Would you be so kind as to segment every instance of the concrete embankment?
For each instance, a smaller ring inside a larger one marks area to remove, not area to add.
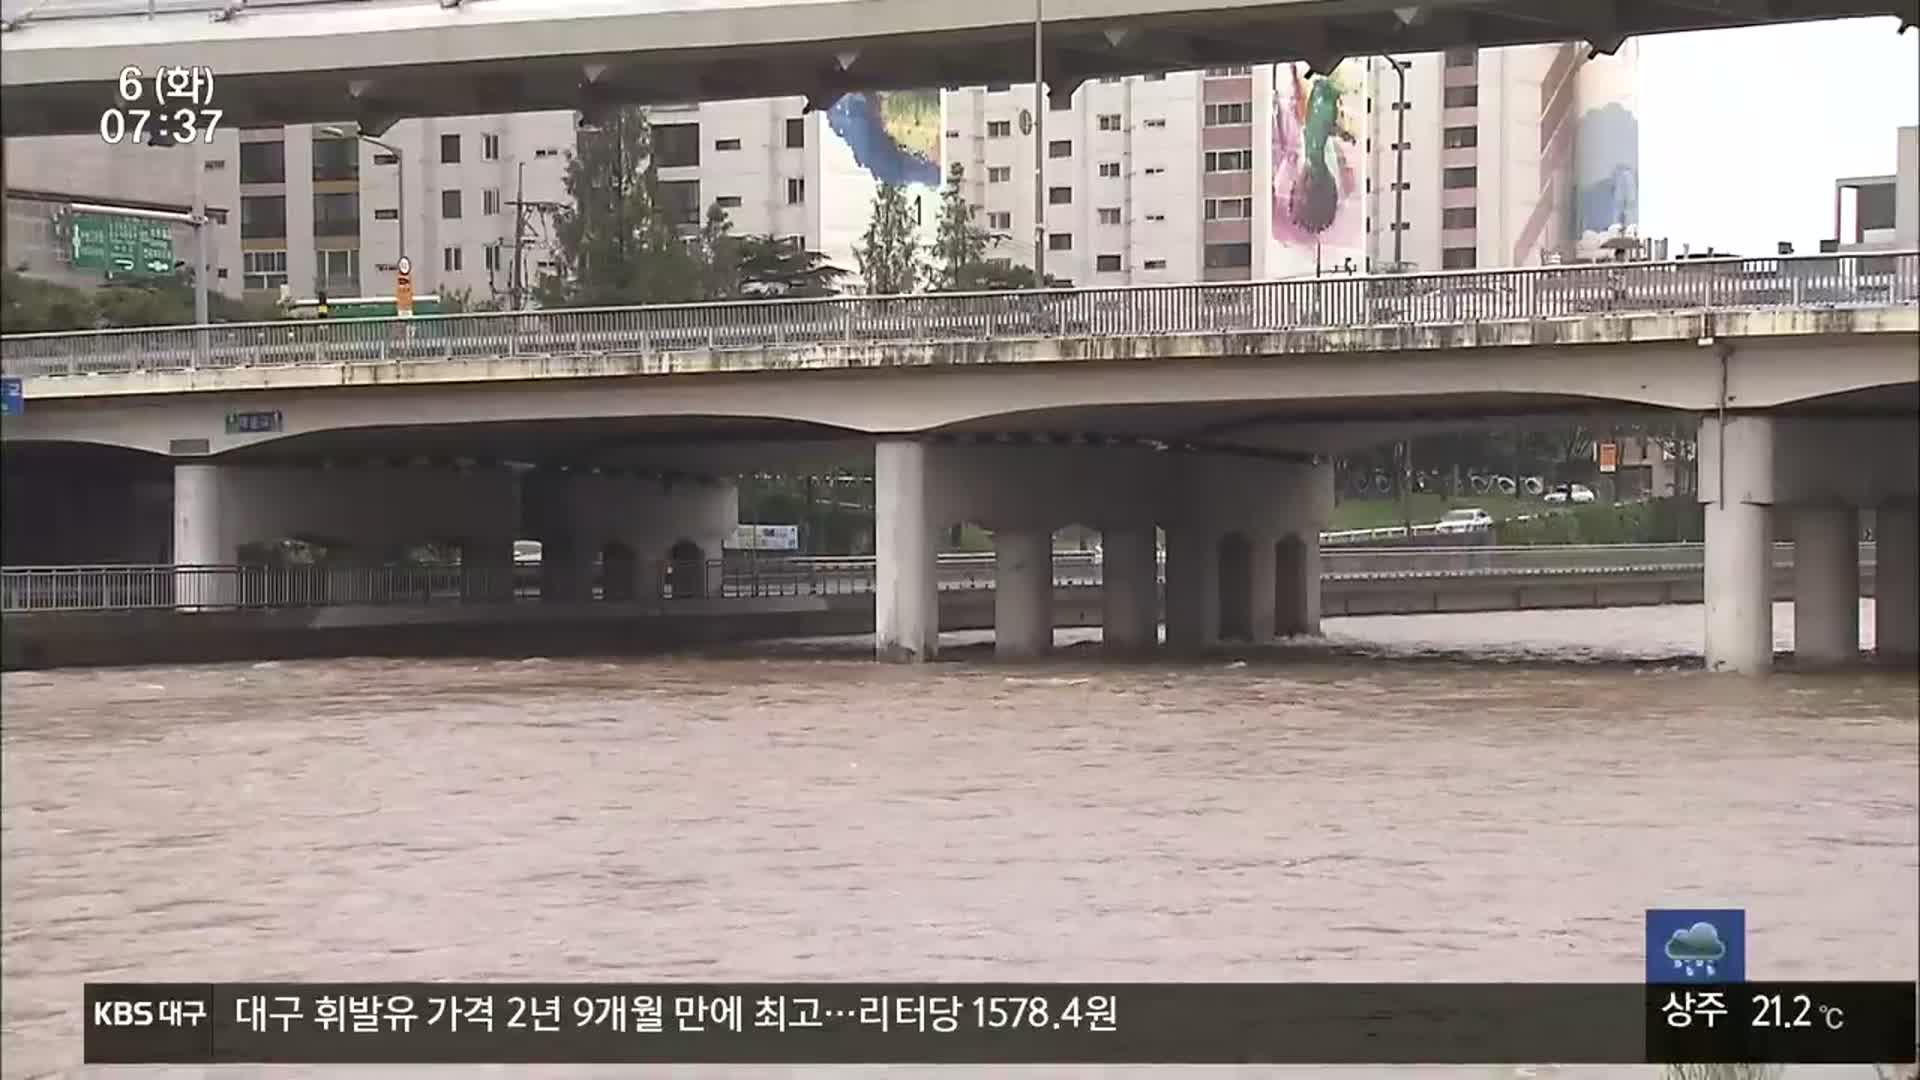
[[[662,606],[610,603],[570,606],[523,603],[495,606],[339,607],[209,612],[158,610],[7,614],[0,638],[0,661],[6,669],[361,656],[500,656],[625,654],[772,638],[865,634],[874,629],[871,595],[843,596],[674,601]],[[1327,616],[1631,606],[1701,601],[1701,579],[1698,570],[1679,568],[1621,573],[1586,572],[1326,581],[1322,608]],[[994,597],[989,588],[942,591],[941,626],[946,630],[991,629]],[[1055,590],[1055,623],[1061,628],[1099,626],[1102,616],[1098,586],[1066,586]],[[1779,567],[1775,576],[1775,599],[1791,599],[1791,570]],[[1862,567],[1862,595],[1872,595],[1872,564]]]

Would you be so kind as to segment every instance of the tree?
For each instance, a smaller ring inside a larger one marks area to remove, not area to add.
[[[596,126],[582,126],[575,151],[569,157],[565,180],[571,202],[552,216],[557,271],[542,278],[534,293],[545,307],[588,306],[691,301],[708,298],[716,291],[704,233],[690,242],[683,238],[663,197],[651,151],[650,128],[641,109],[618,108]]]
[[[848,271],[828,263],[823,253],[806,249],[804,245],[770,235],[736,237],[729,253],[730,269],[738,282],[741,296],[776,298],[819,298],[839,294],[839,281]]]
[[[1002,237],[992,234],[975,220],[978,208],[966,200],[963,192],[964,166],[956,162],[951,168],[942,193],[935,237],[928,268],[929,285],[936,291],[970,291],[979,287],[974,283],[985,261],[987,248]]]
[[[862,242],[854,251],[859,270],[869,295],[899,295],[914,291],[918,274],[918,243],[915,220],[900,186],[883,182],[875,193],[871,219]]]
[[[7,271],[0,285],[0,333],[53,332],[118,327],[185,325],[194,323],[194,303],[191,274],[183,273],[170,278],[115,280],[93,289],[77,288]],[[209,318],[215,322],[271,321],[284,314],[273,301],[237,300],[215,291],[209,295]]]

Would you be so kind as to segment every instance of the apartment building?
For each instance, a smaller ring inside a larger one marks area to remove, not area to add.
[[[416,294],[468,291],[476,300],[508,296],[512,283],[516,226],[523,236],[522,272],[529,287],[552,265],[550,220],[542,208],[564,204],[566,156],[575,142],[575,117],[569,111],[401,121],[374,142],[357,137],[352,125],[305,125],[240,132],[233,175],[243,287],[251,293],[286,291],[301,299],[323,290],[333,297],[391,295],[402,243],[412,264]]]

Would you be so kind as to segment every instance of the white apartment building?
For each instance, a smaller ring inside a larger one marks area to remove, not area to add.
[[[1824,251],[1857,252],[1884,250],[1910,250],[1920,246],[1920,125],[1898,128],[1895,143],[1895,174],[1844,178],[1835,181],[1834,216],[1834,238],[1822,246]]]

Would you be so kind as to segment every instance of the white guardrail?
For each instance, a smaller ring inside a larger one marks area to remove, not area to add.
[[[168,609],[209,610],[501,603],[540,596],[540,567],[465,567],[453,564],[377,566],[182,566],[158,565],[9,567],[0,571],[0,597],[6,614]],[[1703,565],[1699,543],[1400,549],[1321,552],[1323,580],[1330,583],[1399,580],[1693,573]],[[871,556],[696,560],[635,565],[631,574],[600,572],[589,586],[594,600],[654,604],[689,598],[720,599],[871,594],[874,588],[875,563]],[[944,590],[992,589],[994,566],[992,554],[950,554],[938,559],[939,587]],[[1097,586],[1102,579],[1100,557],[1094,552],[1062,552],[1055,555],[1056,587]],[[1776,566],[1791,566],[1792,545],[1775,545]],[[1874,546],[1862,544],[1862,563],[1873,564]]]
[[[636,355],[690,349],[742,349],[852,342],[889,343],[1356,328],[1657,312],[1898,306],[1920,302],[1920,252],[1598,264],[1234,283],[730,302],[391,318],[309,320],[11,335],[0,338],[0,366],[8,376],[27,377],[246,367],[304,366],[516,357]]]

